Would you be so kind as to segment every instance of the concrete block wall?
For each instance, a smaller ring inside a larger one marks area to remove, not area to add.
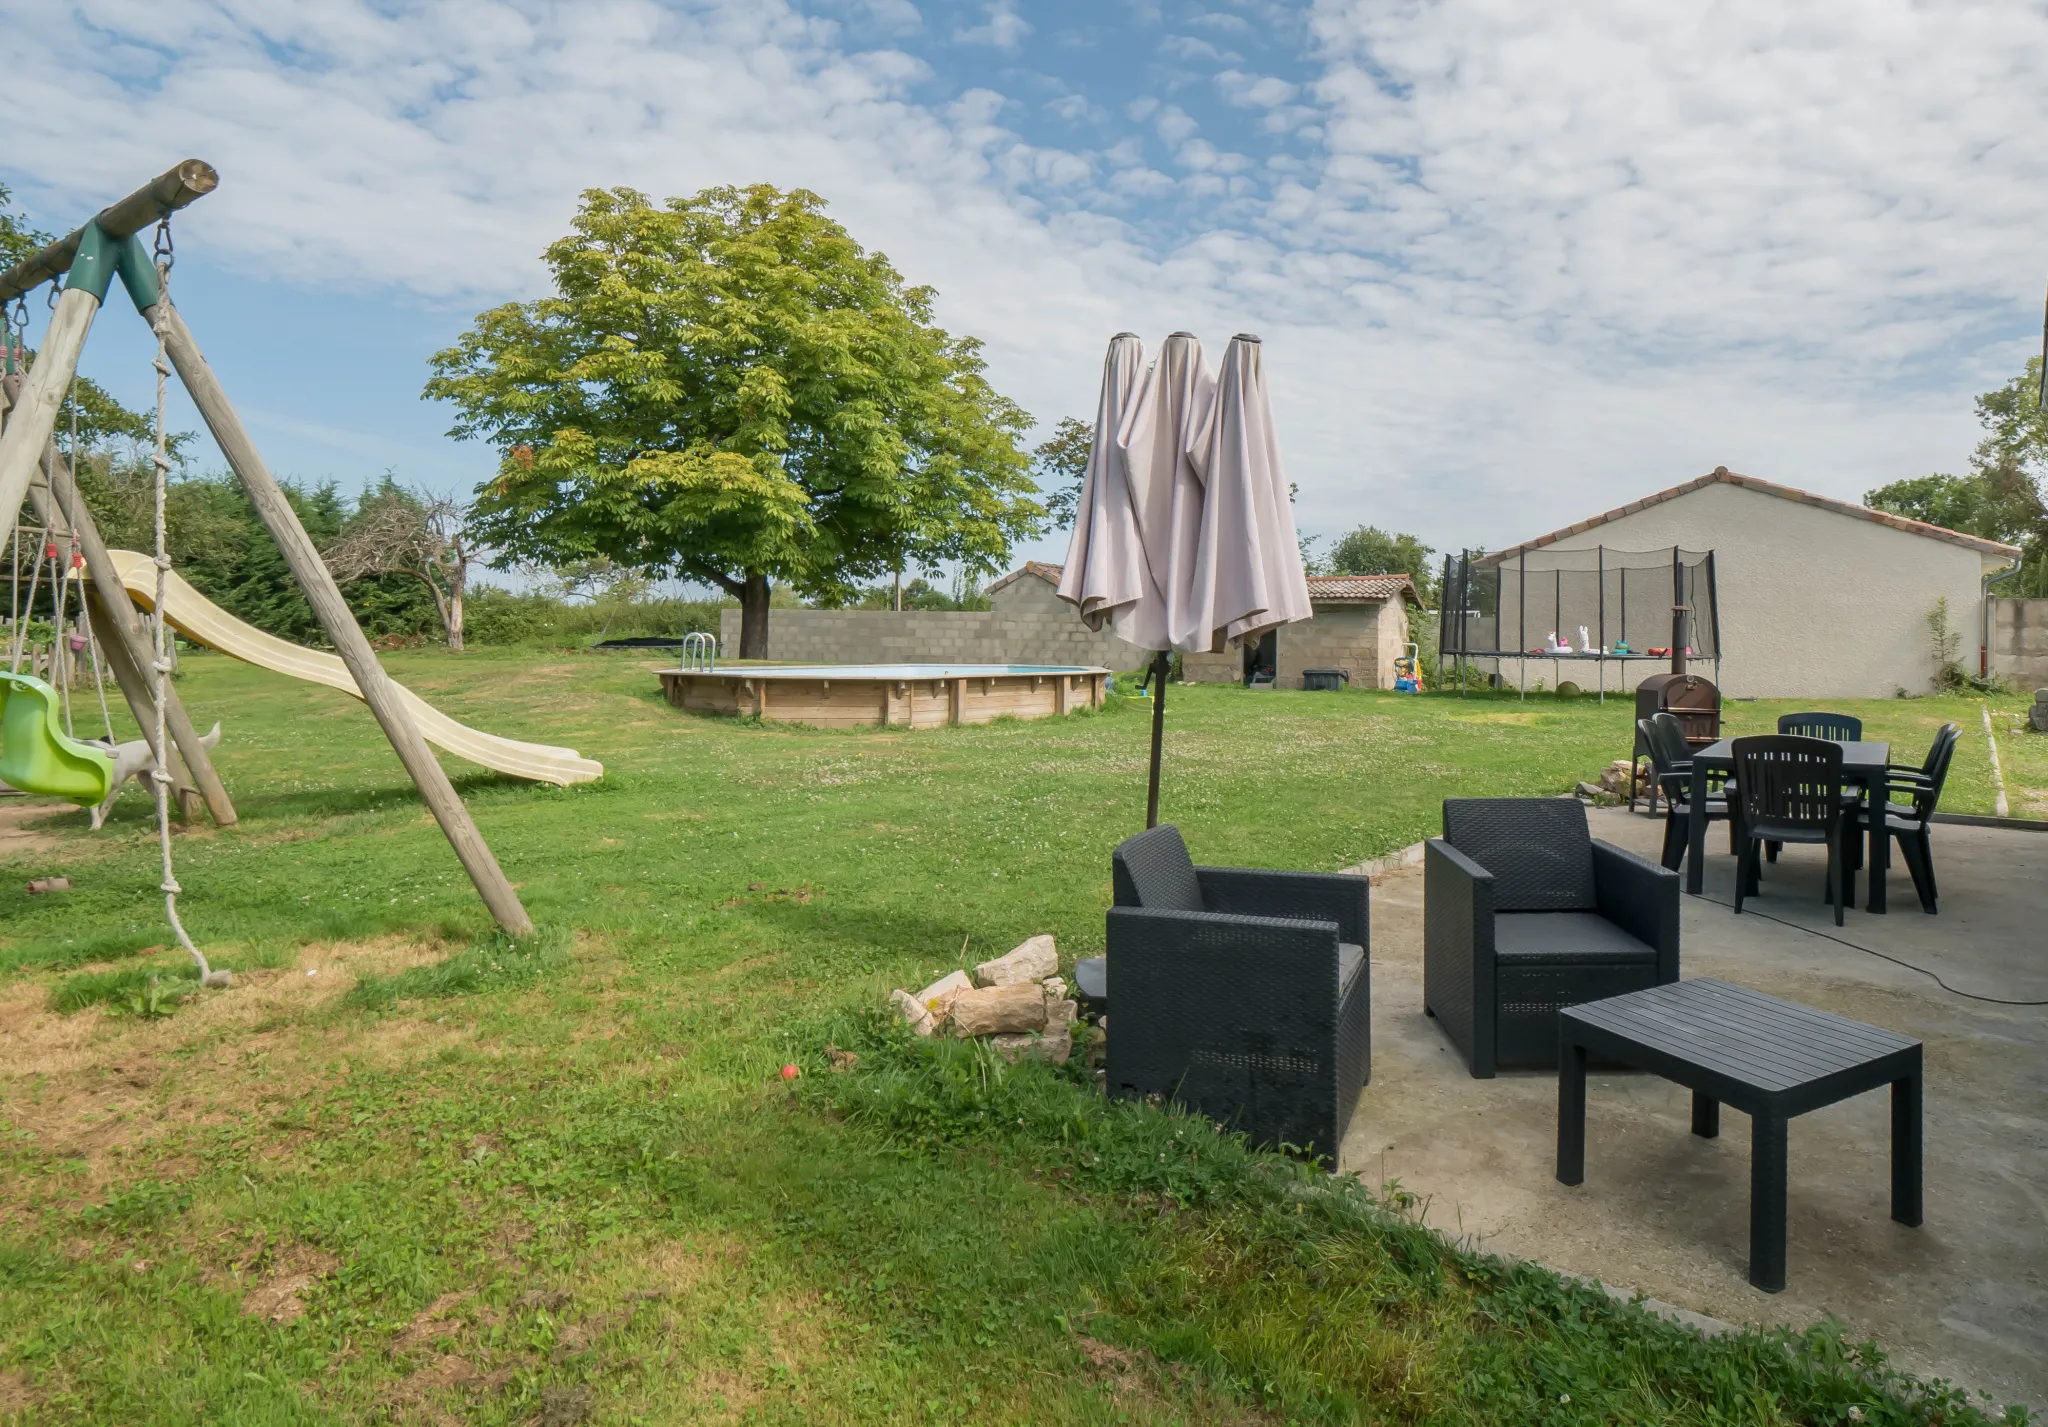
[[[2004,677],[2026,691],[2048,686],[2048,598],[1993,598],[1992,603],[1990,658],[1991,672]]]
[[[1338,668],[1349,674],[1349,687],[1365,689],[1382,687],[1379,626],[1381,606],[1377,604],[1325,604],[1317,606],[1312,620],[1281,628],[1275,663],[1275,685],[1282,689],[1302,689],[1304,670],[1311,668]]]
[[[1046,581],[1028,575],[995,592],[990,611],[951,612],[777,608],[769,616],[768,657],[778,661],[809,663],[991,663],[1096,666],[1122,671],[1140,668],[1151,656],[1117,638],[1108,628],[1092,632]],[[736,607],[721,611],[721,649],[729,656],[738,649],[741,618]]]

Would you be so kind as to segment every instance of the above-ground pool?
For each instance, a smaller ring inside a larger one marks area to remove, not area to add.
[[[1030,719],[1061,715],[1079,707],[1100,707],[1109,671],[1101,667],[988,664],[878,664],[874,665],[771,665],[659,671],[664,695],[675,708],[735,716],[744,715],[831,727],[872,725],[918,727],[987,722],[1004,715]]]

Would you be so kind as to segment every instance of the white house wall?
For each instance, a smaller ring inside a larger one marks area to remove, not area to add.
[[[1939,596],[1948,596],[1952,626],[1963,637],[1957,658],[1974,670],[1980,641],[1980,583],[1985,557],[1967,547],[1729,483],[1715,483],[1614,519],[1543,548],[1645,551],[1677,545],[1689,551],[1715,551],[1722,650],[1720,687],[1733,697],[1858,698],[1929,692],[1934,666],[1927,617]],[[1648,665],[1629,665],[1631,685],[1652,672]],[[1529,675],[1548,674],[1548,665],[1531,660]],[[1512,659],[1502,676],[1515,678]]]

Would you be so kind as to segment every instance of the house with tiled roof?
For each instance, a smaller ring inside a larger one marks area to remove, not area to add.
[[[1928,692],[1935,665],[1928,616],[1945,597],[1951,628],[1961,636],[1957,657],[1974,671],[1984,657],[1985,578],[2013,566],[2019,548],[1716,467],[1712,472],[1487,556],[1487,563],[1510,563],[1527,550],[1647,552],[1672,548],[1714,553],[1721,690],[1734,697],[1865,698]]]

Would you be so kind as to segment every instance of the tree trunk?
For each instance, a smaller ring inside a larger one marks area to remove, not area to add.
[[[448,647],[455,652],[463,652],[464,648],[463,634],[464,624],[463,604],[464,594],[459,584],[452,593],[450,600],[450,612],[447,626],[448,636]]]
[[[768,659],[768,632],[770,589],[767,575],[750,571],[745,574],[743,587],[740,593],[742,620],[739,659]]]

